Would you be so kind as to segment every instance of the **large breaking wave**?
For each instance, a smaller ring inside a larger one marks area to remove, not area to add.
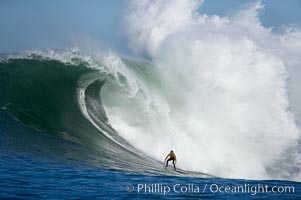
[[[144,94],[151,91],[143,90],[136,81],[141,78],[145,83],[149,80],[149,87],[159,84],[152,77],[156,77],[154,70],[148,63],[124,59],[111,55],[101,56],[85,54],[73,51],[55,50],[56,51],[30,52],[21,54],[1,55],[0,70],[1,93],[0,98],[1,114],[0,118],[1,124],[0,131],[4,146],[11,151],[25,149],[31,151],[51,153],[55,158],[64,157],[74,160],[108,168],[122,170],[136,173],[157,174],[168,174],[192,176],[208,176],[200,172],[183,171],[179,174],[171,170],[164,170],[161,160],[164,156],[159,161],[153,158],[151,154],[144,152],[123,134],[118,133],[119,126],[115,127],[111,122],[114,117],[113,111],[118,111],[117,115],[124,117],[127,123],[129,119],[142,118],[147,119],[144,115],[145,109],[141,106],[139,110],[135,110],[139,104],[146,104]],[[60,139],[68,143],[54,143],[53,137]],[[140,76],[134,77],[134,70],[140,71]],[[147,144],[147,140],[140,140],[139,144]],[[10,119],[1,113],[6,113],[14,118]],[[137,128],[144,128],[141,123]],[[146,132],[140,131],[148,137]],[[4,131],[7,135],[2,135]],[[132,73],[132,77],[128,76]]]
[[[287,151],[294,151],[294,145],[297,139],[295,127],[286,107],[276,107],[284,113],[268,115],[268,111],[273,110],[274,105],[269,106],[271,102],[264,103],[269,99],[257,100],[248,96],[250,92],[239,98],[229,94],[219,86],[197,80],[198,91],[193,91],[193,79],[183,79],[179,74],[171,72],[166,76],[165,71],[146,62],[120,58],[111,54],[99,56],[67,51],[42,52],[17,55],[4,55],[0,64],[1,74],[1,106],[3,111],[13,114],[17,120],[39,132],[49,133],[75,144],[93,149],[89,157],[93,157],[93,163],[110,168],[127,170],[143,173],[153,173],[162,174],[166,173],[160,162],[171,148],[177,153],[179,159],[178,164],[183,169],[195,172],[189,175],[202,175],[198,172],[212,173],[219,176],[260,178],[273,177],[272,172],[278,173],[277,178],[283,178],[283,175],[298,173],[294,169],[295,162],[287,163],[286,168],[278,169],[277,160],[287,159],[286,155]],[[258,170],[250,175],[247,169]],[[261,103],[265,105],[259,109],[256,107]],[[286,130],[278,129],[282,127],[284,122]],[[77,159],[78,154],[74,154],[72,159]],[[269,124],[262,123],[265,119]],[[266,89],[262,85],[260,90]]]
[[[93,149],[93,153],[88,156],[96,164],[112,168],[138,172],[163,174],[161,161],[172,148],[177,155],[179,167],[188,171],[192,175],[201,175],[196,172],[202,172],[224,177],[260,179],[299,179],[300,169],[300,133],[290,108],[287,83],[289,76],[287,67],[298,66],[301,62],[297,55],[300,48],[298,29],[292,29],[282,34],[276,34],[261,25],[256,12],[262,7],[259,3],[254,3],[231,18],[225,17],[200,15],[197,11],[200,1],[189,1],[175,0],[172,5],[166,1],[132,1],[125,19],[130,43],[136,53],[146,55],[152,62],[123,58],[111,53],[87,53],[79,51],[58,51],[35,52],[13,55],[2,55],[0,66],[0,101],[2,110],[11,114],[19,121],[37,131],[50,133],[70,142]],[[82,156],[68,152],[68,156],[77,158]]]

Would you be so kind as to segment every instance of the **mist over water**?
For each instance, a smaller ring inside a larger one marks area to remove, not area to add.
[[[141,75],[138,69],[132,68],[124,75],[128,85],[126,86],[114,83],[105,85],[102,92],[104,106],[111,124],[121,136],[146,154],[160,161],[172,148],[178,156],[178,165],[184,169],[204,172],[224,177],[259,179],[299,179],[300,153],[298,147],[300,135],[288,98],[288,68],[300,65],[300,60],[296,56],[300,50],[300,29],[289,29],[282,33],[274,33],[272,29],[261,26],[258,14],[264,6],[258,2],[247,5],[230,17],[208,16],[198,12],[201,1],[186,1],[178,0],[171,3],[167,1],[133,1],[129,6],[124,22],[128,32],[129,44],[137,55],[148,55],[159,72],[153,78],[146,70]]]

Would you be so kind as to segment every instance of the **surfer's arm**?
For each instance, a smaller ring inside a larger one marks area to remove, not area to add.
[[[165,159],[164,162],[165,162],[170,155],[171,154],[168,154]]]

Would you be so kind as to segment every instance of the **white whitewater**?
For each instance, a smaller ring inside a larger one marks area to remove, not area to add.
[[[301,38],[297,29],[277,34],[261,25],[258,15],[263,6],[257,2],[246,6],[230,17],[208,16],[198,12],[201,2],[193,0],[159,1],[133,1],[129,6],[125,20],[130,45],[137,55],[148,55],[160,72],[158,87],[154,83],[156,78],[146,81],[144,77],[136,70],[132,69],[123,74],[127,82],[126,86],[121,84],[106,84],[102,90],[103,102],[111,124],[123,137],[146,154],[161,161],[172,148],[178,156],[178,166],[184,169],[204,172],[224,177],[258,179],[276,178],[281,179],[298,179],[300,160],[298,145],[300,134],[293,115],[289,108],[287,80],[289,76],[287,68],[293,65],[301,65],[301,60],[295,57],[301,46],[296,40]]]

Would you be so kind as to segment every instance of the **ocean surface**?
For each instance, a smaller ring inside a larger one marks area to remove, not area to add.
[[[169,153],[160,147],[165,143],[149,142],[152,137],[161,138],[163,142],[175,144],[163,135],[167,129],[162,124],[170,125],[166,113],[172,113],[172,109],[166,109],[166,103],[162,99],[166,98],[168,103],[173,99],[173,105],[180,110],[181,99],[175,99],[167,91],[171,90],[159,69],[144,61],[138,61],[110,56],[103,58],[88,57],[77,52],[58,52],[44,53],[2,54],[0,61],[0,194],[0,199],[192,199],[301,199],[301,184],[291,179],[291,171],[299,170],[291,167],[280,176],[269,180],[247,180],[242,177],[230,178],[223,178],[209,170],[188,169],[179,158],[179,171],[175,172],[171,166],[166,170],[160,161]],[[280,169],[275,168],[268,174],[278,173]],[[193,155],[189,160],[198,159],[201,155]],[[152,130],[156,130],[157,135],[150,135]],[[178,149],[188,148],[189,144]]]
[[[39,152],[30,152],[24,148],[28,148],[27,144],[15,144],[14,149],[9,148],[1,142],[0,187],[1,190],[0,195],[0,199],[301,199],[301,184],[297,182],[272,180],[268,181],[255,181],[236,179],[208,178],[184,177],[165,175],[148,175],[141,173],[130,173],[120,170],[111,170],[71,160],[59,159],[60,156],[46,157]],[[245,188],[239,192],[225,192],[225,190],[219,190],[222,186],[237,187]],[[258,189],[258,184],[269,187],[268,191]],[[280,192],[271,193],[271,187],[275,187],[280,188]],[[283,187],[287,186],[295,188],[284,192]],[[3,141],[4,134],[1,128],[1,140]],[[60,143],[60,141],[51,141],[56,142]]]

